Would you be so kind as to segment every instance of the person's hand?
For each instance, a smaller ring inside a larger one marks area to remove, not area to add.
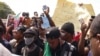
[[[85,37],[87,33],[87,25],[84,23],[82,23],[81,26],[81,33],[82,31],[81,35],[78,45],[78,49],[80,56],[84,56],[85,52],[84,50],[85,44]]]
[[[84,32],[85,32],[85,31],[87,27],[88,26],[84,23],[82,24],[81,25],[81,31]]]
[[[86,38],[85,37],[87,32],[87,26],[84,22],[82,25],[81,23],[81,27],[82,37]]]

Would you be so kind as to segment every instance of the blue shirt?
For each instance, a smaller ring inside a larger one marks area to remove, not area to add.
[[[88,56],[93,56],[92,51],[91,53],[91,49],[88,54]]]
[[[44,16],[42,16],[43,24],[41,25],[43,29],[44,28],[49,28],[50,26],[49,20],[48,19],[46,15],[44,13]]]

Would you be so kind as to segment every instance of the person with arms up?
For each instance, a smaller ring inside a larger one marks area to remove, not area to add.
[[[48,6],[44,5],[43,8],[43,12],[45,12],[40,15],[42,16],[40,16],[42,20],[42,25],[41,23],[42,28],[48,28],[54,26],[55,26],[55,24],[49,14],[50,8]]]

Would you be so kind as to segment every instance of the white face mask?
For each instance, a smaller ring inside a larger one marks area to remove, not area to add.
[[[65,33],[61,33],[61,35],[62,37],[66,35]]]
[[[25,43],[26,45],[30,45],[34,40],[34,37],[29,38],[25,38],[24,36]]]

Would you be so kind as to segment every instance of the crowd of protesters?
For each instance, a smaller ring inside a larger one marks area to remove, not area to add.
[[[80,29],[81,31],[82,32],[77,32],[77,34],[74,33],[76,33],[75,31],[74,24],[71,22],[67,22],[62,25],[61,28],[56,27],[56,26],[49,14],[49,10],[50,11],[48,6],[44,5],[43,8],[43,12],[39,17],[37,12],[35,10],[34,15],[32,18],[29,17],[29,13],[27,12],[23,12],[21,17],[20,18],[18,25],[15,29],[14,26],[14,18],[12,18],[9,20],[9,24],[7,24],[7,26],[4,25],[1,19],[0,20],[0,56],[11,56],[11,53],[22,56],[100,56],[100,24],[100,15],[96,16],[91,16],[91,18],[90,18],[87,26],[84,21],[83,23],[82,21]],[[90,29],[89,36],[87,36],[88,29],[89,31]]]

